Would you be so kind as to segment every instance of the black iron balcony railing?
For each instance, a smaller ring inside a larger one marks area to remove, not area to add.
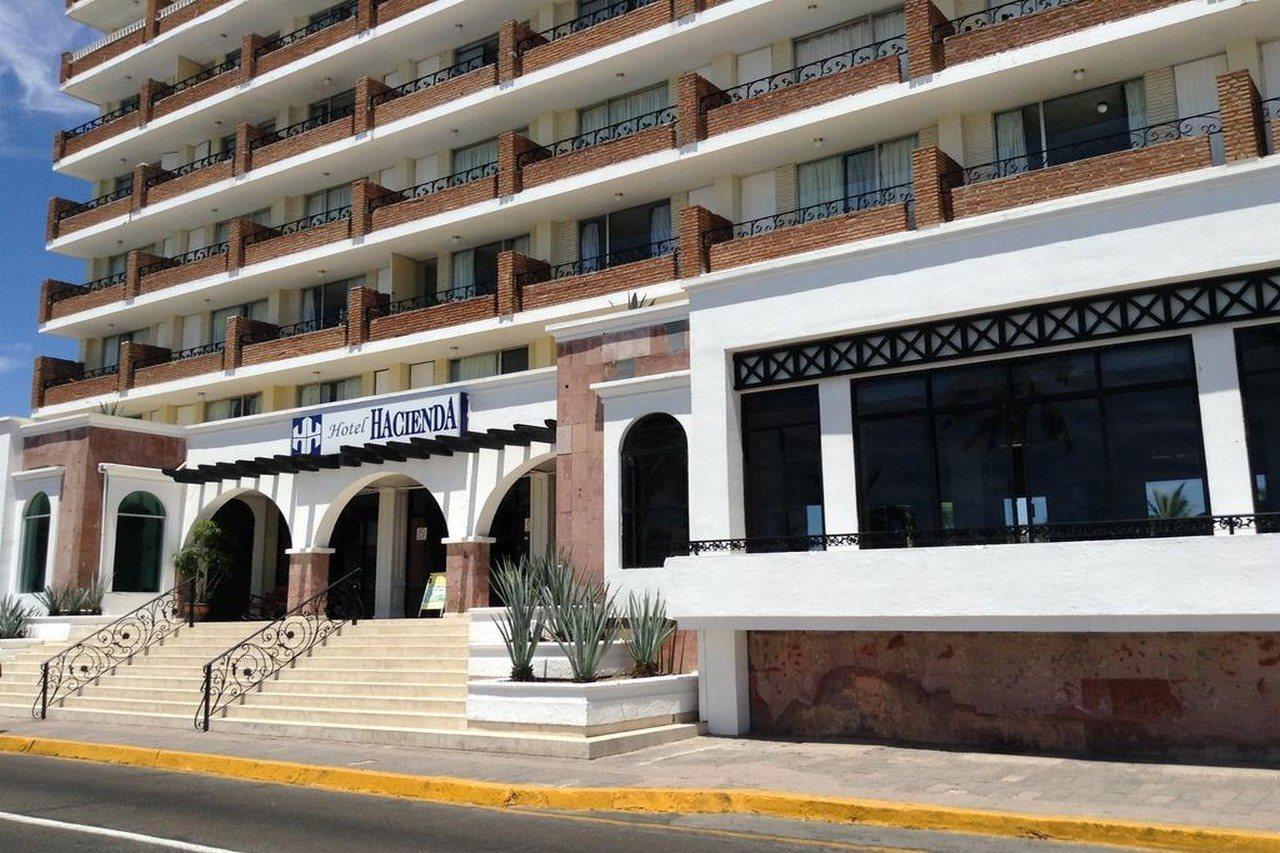
[[[668,106],[660,109],[554,142],[549,145],[532,148],[521,153],[517,159],[518,167],[625,138],[645,130],[674,124],[678,117],[678,107]]]
[[[523,54],[532,48],[544,43],[551,42],[590,28],[658,1],[659,0],[616,0],[618,1],[564,23],[521,39],[517,44],[517,52]]]
[[[645,245],[613,251],[603,254],[557,265],[528,270],[516,276],[516,283],[522,286],[594,273],[626,264],[668,256],[676,256],[678,248],[678,238],[669,238]]]
[[[965,184],[973,184],[1065,164],[1127,150],[1134,150],[1180,139],[1209,135],[1221,135],[1222,121],[1218,111],[1203,114],[1105,135],[1101,135],[1067,144],[1005,158],[989,163],[963,168],[960,173]]]
[[[380,305],[369,309],[369,318],[389,316],[451,303],[492,296],[496,293],[497,287],[496,281],[485,281],[452,287],[443,291],[433,292]]]
[[[447,189],[464,185],[498,174],[498,163],[494,161],[398,191],[389,191],[370,200],[369,205],[370,212],[385,207],[407,201],[432,195]]]
[[[226,254],[231,248],[228,240],[186,252],[172,257],[159,259],[139,267],[139,276],[144,277],[168,269],[176,268]]]
[[[63,208],[58,213],[56,219],[60,222],[71,217],[132,196],[133,192],[132,183],[128,183],[110,192],[95,198]]]
[[[206,344],[175,351],[167,355],[159,355],[134,361],[134,370],[165,364],[184,361],[222,352],[225,346],[223,342],[213,342]]]
[[[119,370],[119,364],[114,364],[86,370],[78,374],[55,377],[46,380],[42,385],[45,390],[62,385],[91,380],[118,374]]]
[[[115,109],[103,114],[80,125],[64,132],[64,136],[68,139],[74,138],[111,123],[132,113],[138,111],[140,105],[137,97],[130,99]]]
[[[739,238],[754,236],[864,210],[895,204],[910,203],[914,197],[912,184],[908,183],[866,192],[812,205],[773,215],[704,231],[702,237],[704,246]]]
[[[397,99],[448,81],[497,62],[497,46],[484,45],[481,56],[476,56],[390,89],[377,93],[371,100],[374,106],[385,104]]]
[[[1280,96],[1264,101],[1262,105],[1264,125],[1267,131],[1265,144],[1270,155],[1280,153],[1276,148],[1274,128],[1280,119]]]
[[[304,26],[262,44],[255,51],[255,58],[260,58],[270,53],[300,41],[310,36],[356,16],[358,8],[357,0],[332,7]]]
[[[163,169],[152,174],[147,177],[145,187],[150,189],[176,179],[234,159],[236,149],[232,146],[224,150],[189,162],[170,169]]]
[[[51,292],[48,296],[48,304],[51,305],[72,297],[82,295],[124,283],[126,276],[125,271],[121,271],[80,285],[76,285]]]
[[[935,27],[933,33],[935,40],[953,34],[964,34],[1059,7],[1073,4],[1079,0],[1012,0],[1012,1],[958,17],[945,24],[940,24]]]
[[[263,132],[252,138],[249,145],[250,150],[256,150],[272,144],[315,129],[322,127],[331,123],[354,115],[356,105],[352,103],[338,108],[328,109],[304,120],[277,130]]]
[[[902,57],[907,54],[906,34],[893,37],[864,45],[836,55],[802,65],[705,96],[700,100],[700,110],[704,113],[718,107],[754,98],[848,70],[859,65],[894,56]]]
[[[752,553],[822,551],[833,548],[883,549],[917,547],[940,547],[1137,539],[1246,533],[1280,533],[1280,512],[1266,513],[1144,519],[929,530],[868,531],[842,534],[792,535],[692,541],[676,549],[672,556],[723,553]]]
[[[153,94],[153,103],[157,103],[164,99],[212,79],[240,68],[241,64],[241,59],[238,54],[222,62],[209,67],[169,85],[162,87]]]
[[[347,323],[347,310],[345,306],[335,311],[326,313],[319,317],[276,327],[262,328],[241,336],[240,341],[242,346],[293,337],[342,326]]]
[[[265,227],[252,233],[246,237],[244,243],[246,247],[280,237],[302,232],[336,222],[350,219],[353,209],[348,205],[314,214],[311,214],[276,227]]]

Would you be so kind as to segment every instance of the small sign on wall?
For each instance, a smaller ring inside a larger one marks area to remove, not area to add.
[[[446,575],[442,572],[429,574],[420,608],[419,615],[426,614],[432,614],[443,615],[446,603]]]
[[[415,530],[415,541],[420,542],[425,542],[429,540],[430,534],[430,529],[427,527],[417,527]]]

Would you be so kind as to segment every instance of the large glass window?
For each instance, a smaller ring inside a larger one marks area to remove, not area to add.
[[[1189,518],[1206,514],[1209,508],[1193,361],[1189,340],[1182,338],[860,380],[854,383],[859,499],[863,530],[913,532],[1140,519],[1158,517]]]
[[[824,534],[823,494],[818,391],[815,385],[749,394],[742,396],[746,532],[749,539],[767,540],[752,544],[755,550],[796,550],[793,537],[818,536]]]
[[[117,334],[104,337],[102,341],[100,364],[101,368],[110,368],[119,366],[122,345],[127,342],[146,344],[150,342],[150,329],[142,329],[131,332]]]
[[[362,377],[357,376],[339,380],[313,383],[299,387],[299,406],[311,406],[354,399],[363,395],[363,382]]]
[[[150,493],[140,491],[129,494],[122,500],[117,511],[115,536],[113,592],[158,592],[166,513],[160,500]]]
[[[628,431],[621,447],[621,512],[622,566],[628,568],[661,566],[666,558],[674,553],[675,547],[688,541],[688,456],[686,435],[679,422],[669,414],[653,414],[641,418]]]
[[[910,136],[849,153],[837,155],[799,165],[797,169],[797,196],[803,220],[820,218],[903,199],[911,189],[912,175],[912,152],[917,146],[916,136]],[[894,193],[879,193],[896,188]]]
[[[48,496],[42,491],[29,500],[24,512],[20,564],[20,592],[36,592],[44,589],[51,518],[51,505]]]
[[[1065,96],[1000,113],[995,116],[997,159],[1003,163],[1001,174],[1011,174],[1080,160],[1130,148],[1136,142],[1142,144],[1142,133],[1133,138],[1130,133],[1146,126],[1146,99],[1143,79],[1135,79]]]
[[[451,359],[449,363],[449,382],[455,382],[524,371],[528,369],[529,361],[529,347],[519,347],[506,350],[483,353]]]
[[[365,280],[363,276],[306,288],[301,293],[300,322],[317,323],[324,328],[339,323],[347,305],[348,292],[352,287],[363,285]]]
[[[670,202],[665,200],[618,211],[581,222],[579,228],[579,255],[585,273],[617,265],[664,255],[674,247],[671,226]]]
[[[252,320],[265,321],[267,317],[268,305],[268,300],[260,300],[251,303],[215,310],[211,316],[211,342],[215,344],[224,343],[226,338],[227,321],[233,316],[241,316]]]
[[[261,411],[261,394],[255,393],[210,402],[206,405],[205,418],[207,422],[231,419],[257,414]]]
[[[602,103],[580,110],[580,132],[585,134],[605,127],[622,123],[667,108],[669,101],[669,89],[667,84],[658,86],[614,98]],[[623,128],[624,132],[630,128]]]
[[[497,281],[497,257],[504,251],[513,251],[525,255],[529,253],[530,239],[528,234],[456,252],[451,256],[451,286],[446,294],[441,295],[450,298],[467,298],[491,292]]]
[[[1261,513],[1280,512],[1280,323],[1240,330],[1237,334],[1238,355],[1246,423],[1247,439],[1254,491],[1255,511]],[[1264,529],[1280,529],[1280,521],[1271,520]]]

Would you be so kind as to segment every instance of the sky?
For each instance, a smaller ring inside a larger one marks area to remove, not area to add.
[[[51,148],[54,131],[74,126],[95,115],[94,107],[58,93],[58,65],[61,52],[93,41],[96,32],[66,19],[64,0],[0,0],[0,188],[0,259],[7,274],[0,278],[0,415],[29,415],[32,359],[38,354],[74,358],[75,346],[73,340],[38,335],[37,304],[41,282],[47,278],[76,282],[84,281],[83,261],[44,252],[44,228],[48,199],[56,195],[74,199],[86,199],[90,188],[86,182],[54,175],[51,168]]]

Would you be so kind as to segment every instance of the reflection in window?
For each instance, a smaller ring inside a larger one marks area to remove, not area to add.
[[[166,513],[160,500],[150,493],[139,491],[128,495],[120,503],[116,519],[113,586],[114,592],[158,592]]]
[[[205,420],[209,422],[237,418],[257,414],[261,409],[261,394],[255,393],[210,402],[206,405]]]
[[[483,353],[452,359],[449,363],[449,382],[456,382],[512,373],[521,372],[529,368],[529,351],[527,346],[496,352]]]
[[[20,562],[20,592],[36,592],[44,589],[51,518],[51,504],[47,495],[41,491],[28,502],[23,517],[22,540]]]
[[[1276,417],[1280,410],[1280,323],[1239,330],[1236,335],[1244,405],[1248,446],[1254,490],[1255,511],[1261,513],[1280,512],[1280,417]]]
[[[361,376],[355,376],[340,380],[312,383],[299,387],[299,406],[311,406],[354,399],[363,395],[363,380]]]
[[[747,537],[754,539],[772,539],[823,535],[824,527],[818,392],[816,385],[749,394],[742,397],[742,417]],[[792,542],[759,543],[758,550],[795,550]]]
[[[658,567],[673,553],[675,547],[688,541],[688,454],[685,432],[676,419],[666,414],[653,414],[640,419],[628,431],[621,447],[621,523],[623,568]]]

